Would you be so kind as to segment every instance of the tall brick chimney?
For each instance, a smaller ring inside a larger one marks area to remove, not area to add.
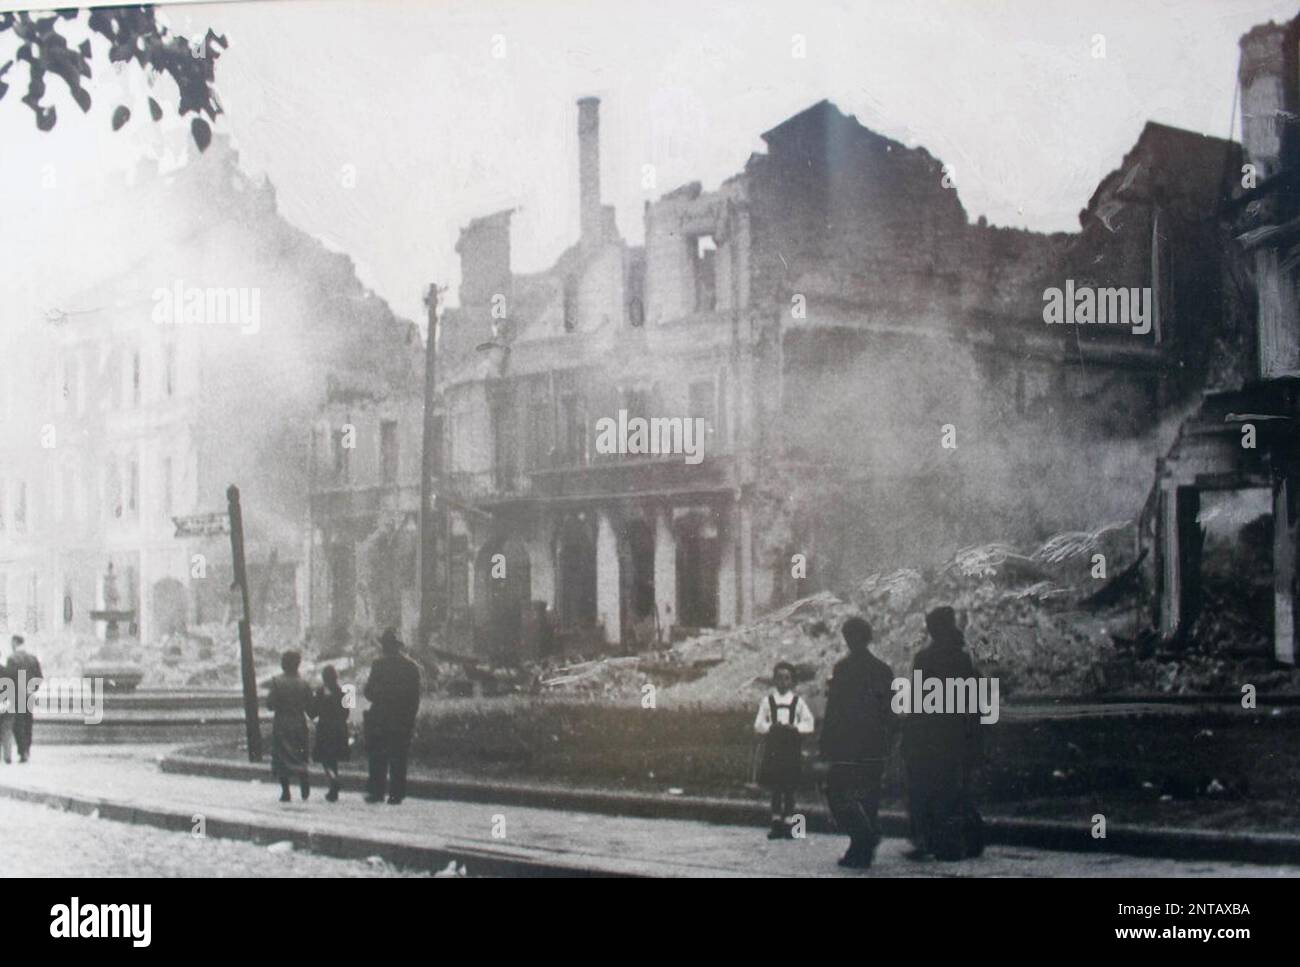
[[[584,244],[594,244],[600,241],[602,234],[599,146],[599,97],[584,97],[577,101],[579,110],[578,119],[581,239]]]
[[[1241,91],[1242,142],[1249,161],[1256,165],[1257,177],[1261,180],[1277,173],[1287,164],[1287,155],[1299,147],[1291,118],[1296,107],[1294,90],[1296,65],[1294,56],[1288,48],[1294,41],[1296,27],[1294,21],[1290,24],[1277,25],[1271,22],[1253,28],[1240,39],[1241,54],[1238,74]]]

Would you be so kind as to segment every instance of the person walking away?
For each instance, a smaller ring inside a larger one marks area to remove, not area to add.
[[[820,753],[828,768],[825,790],[830,811],[839,829],[849,835],[849,848],[838,863],[845,868],[870,868],[881,837],[878,816],[883,773],[899,725],[891,706],[893,674],[891,668],[869,651],[873,631],[865,619],[853,616],[844,622],[841,632],[849,654],[835,665],[830,682],[820,741]]]
[[[11,637],[12,653],[4,667],[3,676],[13,682],[12,700],[15,704],[14,709],[6,713],[20,763],[28,763],[33,736],[34,715],[30,702],[39,689],[42,671],[38,658],[26,651],[24,638],[19,634]],[[0,744],[4,730],[0,727]],[[35,688],[30,684],[35,681]]]
[[[308,768],[309,734],[308,718],[313,700],[311,688],[298,674],[302,656],[296,649],[284,652],[281,661],[282,673],[271,680],[267,700],[267,707],[273,714],[272,737],[272,770],[281,787],[280,802],[291,801],[290,784],[296,780],[299,785],[302,799],[306,800],[311,795]]]
[[[972,792],[973,771],[979,753],[979,710],[969,708],[963,715],[949,709],[937,714],[917,711],[921,696],[913,696],[913,712],[905,717],[903,748],[907,776],[909,813],[913,846],[909,858],[918,859],[931,855],[943,860],[956,860],[981,855],[983,847],[983,823],[974,804]],[[916,654],[912,672],[921,671],[922,680],[976,679],[977,671],[967,651],[952,608],[946,606],[933,609],[925,618],[931,643]]]
[[[815,722],[807,703],[793,691],[795,669],[790,663],[781,661],[774,668],[774,686],[760,704],[754,726],[755,733],[764,737],[764,749],[758,776],[759,784],[771,790],[771,826],[767,838],[772,840],[793,838],[791,819],[794,813],[795,793],[802,776],[802,737],[814,732]]]
[[[0,760],[5,764],[12,764],[15,744],[13,725],[16,684],[7,678],[7,662],[0,665]]]
[[[420,667],[403,653],[403,645],[393,628],[387,628],[379,640],[384,654],[373,663],[363,694],[371,704],[364,717],[369,770],[367,803],[383,801],[386,791],[388,804],[398,805],[405,796],[408,755],[421,695]]]
[[[317,719],[315,742],[315,758],[322,766],[329,784],[325,799],[330,802],[336,802],[339,795],[339,763],[349,758],[348,723],[351,709],[345,704],[346,696],[339,682],[337,671],[333,665],[326,665],[322,671],[322,683],[313,696],[312,717]]]

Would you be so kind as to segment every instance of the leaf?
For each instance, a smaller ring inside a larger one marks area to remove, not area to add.
[[[151,116],[154,121],[160,120],[163,112],[156,100],[151,97],[147,99]]]
[[[194,118],[191,125],[191,132],[195,142],[201,152],[206,150],[211,141],[211,131],[207,122],[200,118]]]
[[[130,118],[130,110],[124,106],[118,106],[113,113],[112,122],[112,129],[115,131],[119,130]]]
[[[71,95],[77,104],[84,113],[89,112],[91,105],[91,97],[90,93],[81,87],[71,88]]]
[[[89,59],[92,55],[92,48],[89,39],[87,39],[82,41],[78,48],[83,58]]]

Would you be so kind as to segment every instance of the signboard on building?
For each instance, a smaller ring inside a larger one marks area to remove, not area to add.
[[[221,511],[176,517],[171,518],[176,528],[175,537],[180,538],[210,537],[230,534],[229,518],[227,512]]]

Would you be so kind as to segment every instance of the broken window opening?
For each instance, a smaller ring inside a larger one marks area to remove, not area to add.
[[[695,299],[695,312],[711,312],[716,310],[716,264],[717,248],[713,235],[704,234],[691,237],[688,243],[694,277]]]
[[[576,331],[578,324],[578,289],[576,277],[569,277],[564,281],[563,304],[563,325],[566,332]]]
[[[336,482],[344,482],[348,479],[349,461],[349,450],[344,445],[344,431],[341,427],[332,431],[333,469]]]
[[[398,425],[395,420],[383,420],[380,427],[380,450],[381,480],[382,484],[390,486],[397,483],[399,471],[399,448]]]
[[[705,420],[706,435],[711,442],[713,438],[716,421],[716,387],[713,379],[692,382],[689,387],[689,415],[692,419],[701,418]]]
[[[564,464],[570,466],[585,465],[587,461],[587,438],[585,402],[581,396],[576,394],[567,394],[560,399],[561,423],[561,440],[560,457]]]
[[[494,468],[495,486],[499,491],[514,491],[517,466],[517,430],[512,396],[502,395],[493,400],[491,410],[494,444]]]

